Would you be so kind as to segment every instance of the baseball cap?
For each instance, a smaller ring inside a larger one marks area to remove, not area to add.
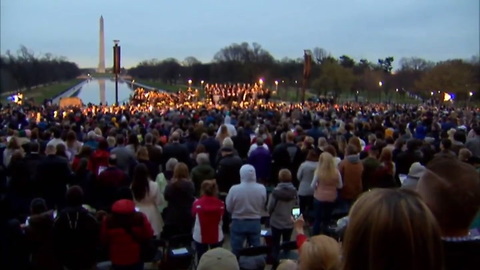
[[[239,265],[236,256],[231,252],[223,248],[216,248],[210,250],[203,254],[200,260],[198,265],[197,270],[240,270]]]

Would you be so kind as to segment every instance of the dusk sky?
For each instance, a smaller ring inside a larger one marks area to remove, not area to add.
[[[210,62],[217,51],[231,43],[258,42],[277,59],[285,57],[296,58],[301,57],[304,49],[311,49],[318,46],[327,50],[335,57],[346,54],[357,60],[364,57],[373,62],[382,57],[394,56],[397,66],[399,58],[415,56],[435,61],[457,58],[467,59],[479,54],[480,8],[478,0],[400,0],[396,1],[378,0],[165,0],[85,0],[78,1],[61,0],[1,0],[0,50],[3,55],[7,50],[16,52],[22,44],[36,53],[51,53],[58,56],[64,56],[83,67],[96,67],[98,63],[99,16],[103,15],[105,22],[106,64],[111,67],[113,39],[119,39],[122,47],[122,67],[131,67],[145,59],[173,57],[182,60],[188,56],[194,56],[203,62]]]

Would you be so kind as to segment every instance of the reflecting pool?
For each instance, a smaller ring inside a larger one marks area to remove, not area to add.
[[[93,104],[97,104],[101,103],[110,105],[115,103],[115,79],[100,78],[96,79],[89,80],[83,84],[79,90],[74,92],[74,96],[76,96],[82,100],[84,104],[92,103]],[[119,80],[118,85],[118,97],[119,103],[127,102],[130,96],[133,92],[130,84]]]

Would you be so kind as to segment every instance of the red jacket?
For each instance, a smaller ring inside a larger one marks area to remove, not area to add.
[[[135,211],[135,205],[133,201],[129,200],[119,200],[114,203],[112,207],[113,215],[105,218],[102,223],[101,234],[101,242],[108,247],[110,259],[114,265],[130,265],[135,264],[141,261],[140,253],[141,251],[141,247],[137,240],[147,240],[153,238],[153,231],[151,225],[144,214]],[[123,216],[130,215],[132,219],[133,226],[131,228],[132,233],[136,236],[135,239],[116,221],[115,215]]]
[[[204,195],[193,203],[192,209],[192,213],[195,218],[195,223],[193,233],[193,238],[196,242],[206,244],[216,244],[224,239],[221,223],[225,208],[224,202],[215,197],[209,196]]]
[[[90,159],[91,169],[92,173],[96,176],[100,175],[99,174],[99,168],[102,167],[107,167],[110,154],[108,151],[97,149],[92,155]]]

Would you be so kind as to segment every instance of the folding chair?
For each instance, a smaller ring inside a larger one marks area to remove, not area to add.
[[[264,246],[252,247],[244,248],[239,251],[238,259],[241,270],[263,270],[266,265],[266,257],[271,253],[271,247],[263,245]]]
[[[183,234],[181,235],[174,235],[168,240],[167,247],[164,253],[165,255],[164,261],[161,268],[164,269],[174,270],[195,269],[194,257],[195,259],[195,252],[192,246],[192,234]]]

